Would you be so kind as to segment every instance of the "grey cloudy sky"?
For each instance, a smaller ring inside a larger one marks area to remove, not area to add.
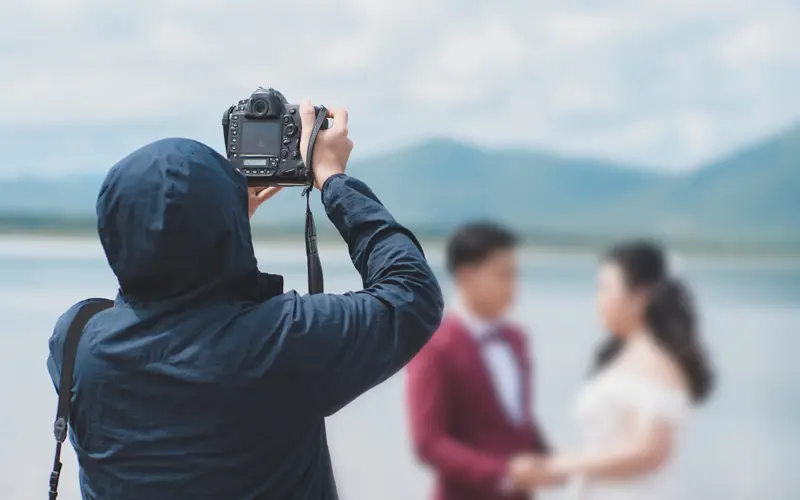
[[[310,96],[315,102],[349,107],[356,151],[363,155],[433,136],[453,136],[486,145],[514,145],[609,158],[671,170],[686,169],[800,121],[800,2],[793,0],[573,0],[552,1],[398,0],[255,0],[139,0],[125,3],[100,0],[28,0],[0,5],[0,143],[5,159],[0,164],[0,174],[8,176],[32,169],[31,155],[41,172],[102,170],[139,143],[167,135],[191,136],[221,148],[220,117],[225,107],[260,85],[277,87],[294,101]]]

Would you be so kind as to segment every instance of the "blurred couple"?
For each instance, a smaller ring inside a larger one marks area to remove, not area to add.
[[[642,241],[625,242],[611,249],[602,259],[598,275],[598,309],[605,330],[612,332],[599,348],[588,377],[577,398],[577,414],[584,446],[573,452],[557,450],[548,441],[533,412],[535,364],[525,331],[504,317],[514,300],[518,272],[515,251],[518,239],[509,230],[490,223],[472,223],[461,228],[451,237],[446,250],[447,266],[457,288],[457,299],[435,336],[407,368],[407,399],[415,454],[436,473],[434,500],[457,500],[532,499],[536,490],[561,487],[569,500],[670,500],[681,498],[669,473],[673,446],[692,407],[707,399],[714,380],[699,336],[692,302],[686,287],[669,275],[664,251],[656,245]]]

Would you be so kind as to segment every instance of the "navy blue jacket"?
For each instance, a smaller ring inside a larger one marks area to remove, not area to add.
[[[253,499],[337,499],[323,419],[400,370],[428,341],[440,323],[443,306],[441,290],[414,236],[394,219],[365,184],[347,175],[334,175],[323,186],[321,195],[327,214],[347,244],[352,261],[363,280],[364,290],[343,295],[282,293],[282,278],[259,272],[251,240],[245,179],[211,148],[188,139],[168,139],[152,143],[126,157],[110,170],[97,201],[98,232],[108,260],[121,285],[114,307],[96,315],[86,326],[76,357],[70,438],[78,457],[83,498],[108,500]],[[57,388],[66,331],[82,302],[61,315],[50,342],[49,373]]]

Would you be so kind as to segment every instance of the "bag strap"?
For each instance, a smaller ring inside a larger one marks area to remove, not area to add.
[[[81,306],[68,329],[63,349],[61,373],[58,394],[58,406],[54,426],[54,434],[56,441],[55,457],[49,483],[49,500],[55,500],[58,495],[57,491],[62,465],[60,460],[62,444],[66,439],[70,416],[74,367],[78,344],[87,323],[94,315],[114,306],[114,301],[107,299],[91,299]]]

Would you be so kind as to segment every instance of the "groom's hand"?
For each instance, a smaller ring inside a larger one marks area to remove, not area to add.
[[[508,465],[508,479],[514,491],[523,492],[528,492],[535,488],[539,485],[545,474],[543,457],[532,454],[520,454],[511,458]]]

